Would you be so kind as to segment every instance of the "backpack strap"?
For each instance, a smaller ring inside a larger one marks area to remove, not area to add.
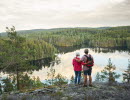
[[[87,55],[89,56],[85,55],[84,55],[88,60],[88,56],[92,58],[91,54]]]
[[[87,64],[88,67],[92,67],[94,64],[94,62],[92,57],[89,53],[88,57],[87,55],[84,55],[87,59],[86,63],[88,61],[89,57],[92,59],[92,63],[91,64]]]

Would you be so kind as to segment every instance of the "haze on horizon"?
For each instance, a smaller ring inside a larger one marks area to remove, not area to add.
[[[9,0],[4,0],[0,2],[0,32],[4,32],[6,26],[10,26],[14,25],[16,28],[16,30],[20,30],[39,29],[53,28],[70,27],[94,27],[113,26],[123,26],[130,25],[130,0],[21,0],[13,0],[7,1]]]

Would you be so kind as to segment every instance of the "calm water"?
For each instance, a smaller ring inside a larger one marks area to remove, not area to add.
[[[116,66],[116,72],[120,74],[121,74],[127,69],[128,63],[128,59],[130,59],[130,55],[129,52],[125,51],[118,51],[118,50],[107,52],[108,53],[100,52],[100,53],[88,48],[89,49],[89,53],[94,57],[95,65],[94,64],[93,69],[92,76],[94,81],[95,79],[96,73],[101,71],[108,63],[108,59],[111,58],[112,63]],[[61,74],[69,79],[70,79],[72,75],[74,75],[73,67],[72,64],[72,60],[75,56],[76,52],[79,52],[81,56],[80,56],[81,58],[84,54],[84,50],[85,48],[81,49],[78,49],[72,52],[70,52],[63,54],[57,54],[59,60],[60,58],[60,63],[58,64],[55,63],[53,66],[56,71],[56,74],[60,73]],[[49,69],[46,65],[45,69],[44,66],[41,70],[37,71],[34,71],[32,75],[30,76],[39,76],[40,80],[43,81],[46,79],[47,79],[47,72],[49,72],[50,68]],[[122,76],[121,78],[117,80],[117,81],[121,82],[122,80]]]

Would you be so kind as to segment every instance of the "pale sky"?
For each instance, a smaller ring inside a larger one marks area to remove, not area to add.
[[[0,3],[0,32],[4,32],[5,31],[5,27],[8,26],[14,25],[15,26],[17,30],[42,29],[49,28],[68,27],[93,27],[112,26],[119,26],[130,25],[130,0],[1,0]]]

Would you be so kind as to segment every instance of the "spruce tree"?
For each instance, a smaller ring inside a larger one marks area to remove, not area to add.
[[[119,78],[121,76],[115,72],[114,72],[116,69],[115,65],[113,65],[110,58],[109,57],[108,64],[101,72],[101,78],[102,80],[106,80],[110,83],[116,82],[115,81],[115,79]]]
[[[124,82],[126,79],[129,84],[130,80],[130,59],[128,59],[128,67],[126,71],[125,72],[124,74],[123,72],[123,78]]]
[[[3,45],[1,42],[0,48],[1,46],[0,52],[0,56],[1,60],[0,58],[1,71],[3,72],[12,73],[16,75],[17,76],[16,81],[17,79],[17,87],[18,91],[20,89],[19,86],[20,88],[19,81],[20,75],[18,75],[23,73],[21,72],[28,71],[32,71],[30,70],[35,69],[33,68],[35,67],[30,65],[28,60],[30,59],[27,59],[29,55],[29,51],[27,49],[26,51],[25,45],[26,39],[20,36],[19,37],[16,31],[14,26],[11,28],[6,27],[6,31],[8,35],[8,38],[4,40],[3,41]]]

